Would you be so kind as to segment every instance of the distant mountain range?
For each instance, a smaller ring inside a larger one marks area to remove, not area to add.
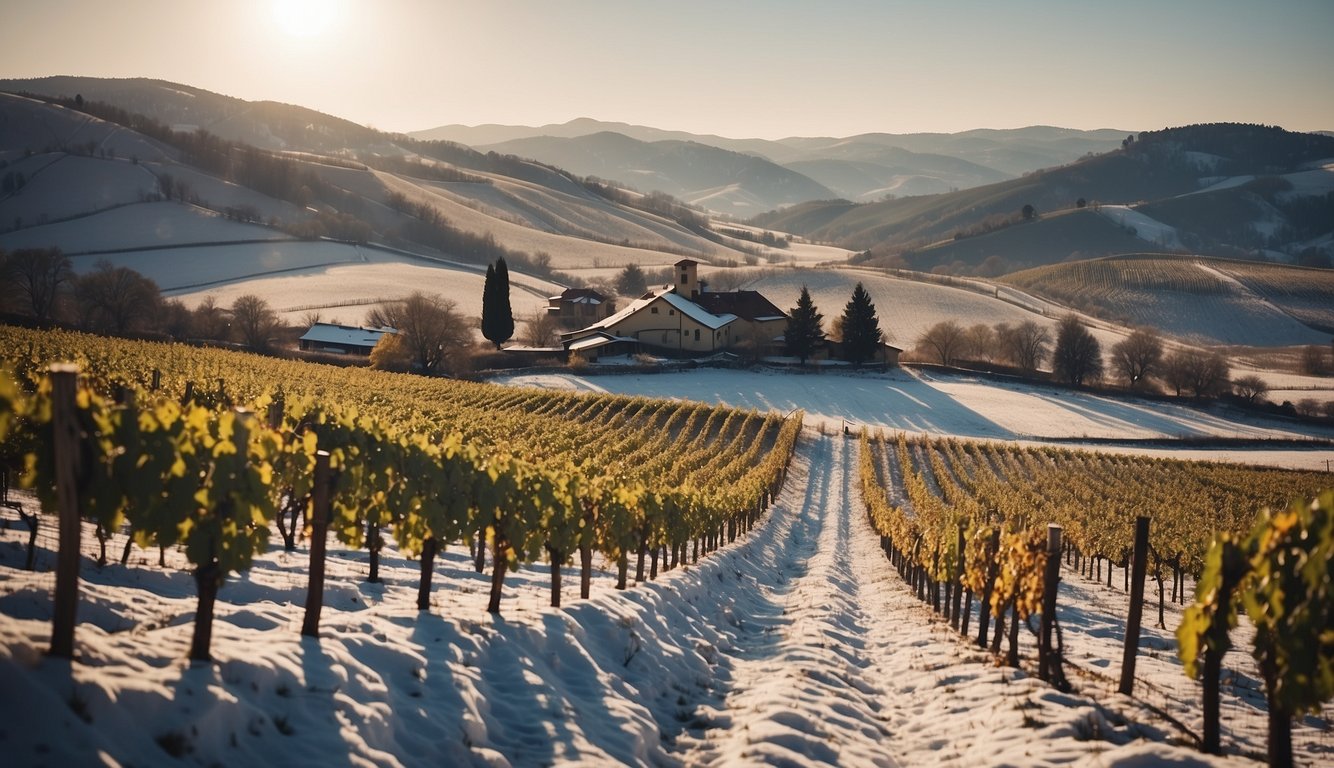
[[[565,123],[537,127],[486,125],[472,127],[453,125],[412,133],[415,138],[452,141],[477,148],[528,157],[582,174],[598,175],[645,191],[657,189],[716,211],[745,217],[804,200],[838,198],[859,201],[947,192],[1005,180],[1045,167],[1065,164],[1085,155],[1115,149],[1127,135],[1123,130],[1084,131],[1046,127],[1005,130],[977,130],[954,134],[867,134],[843,138],[733,139],[581,118]],[[705,151],[703,147],[749,156],[763,163]]]

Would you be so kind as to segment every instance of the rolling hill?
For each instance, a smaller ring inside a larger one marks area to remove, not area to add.
[[[1005,276],[1003,283],[1125,326],[1150,326],[1192,343],[1260,346],[1327,345],[1334,327],[1334,271],[1258,263],[1153,255],[1122,256],[1041,267]]]
[[[0,194],[0,249],[60,246],[83,272],[104,260],[141,269],[170,293],[191,302],[260,291],[291,318],[313,308],[355,321],[367,303],[425,287],[471,306],[477,266],[505,254],[530,309],[569,276],[605,279],[627,264],[661,268],[685,256],[722,266],[772,255],[776,261],[840,261],[843,252],[798,243],[773,251],[705,229],[702,214],[661,198],[589,184],[551,165],[446,142],[382,134],[281,104],[229,112],[245,102],[157,81],[106,81],[108,95],[120,83],[128,103],[149,104],[163,120],[207,113],[180,111],[192,100],[221,116],[211,126],[282,140],[266,149],[197,130],[174,131],[157,117],[96,101],[98,80],[57,80],[80,88],[85,101],[0,95],[0,173],[12,186]],[[1270,217],[1270,234],[1317,247],[1329,229],[1319,207],[1334,171],[1328,163],[1312,163],[1334,140],[1245,126],[1224,130],[1208,126],[1141,137],[1132,147],[1049,171],[949,194],[907,197],[866,206],[843,200],[795,205],[764,220],[763,231],[816,233],[820,240],[877,244],[870,261],[984,276],[1084,256],[1190,245],[1217,207],[1230,219],[1246,219],[1218,203],[1239,195]],[[1227,262],[1213,268],[1231,282],[1175,304],[1170,283],[1130,287],[1156,296],[1120,294],[1111,306],[1133,301],[1160,314],[1141,318],[1035,282],[1031,292],[1128,322],[1154,322],[1169,332],[1208,343],[1298,344],[1334,325],[1327,308],[1334,289],[1314,279],[1306,286]],[[922,329],[943,318],[991,323],[1041,313],[1043,303],[1004,285],[981,294],[829,266],[767,273],[752,285],[790,307],[802,283],[812,284],[832,317],[858,280],[868,282],[896,342],[910,345]],[[554,143],[583,149],[595,163],[597,148],[621,147],[623,163],[656,151],[669,163],[683,159],[730,169],[740,179],[781,178],[792,172],[754,156],[671,139],[645,140],[604,133]],[[846,159],[807,162],[880,183],[875,162]],[[848,158],[908,156],[872,138],[839,148]],[[714,268],[710,279],[737,285],[755,272]],[[970,171],[967,163],[938,155],[936,171]],[[1100,204],[1094,194],[1149,201],[1135,205]],[[1248,317],[1249,336],[1224,331],[1235,317]],[[1095,201],[1081,210],[1057,201],[1081,196]],[[1039,208],[1031,222],[1017,215],[1025,201]],[[915,247],[890,251],[882,245],[907,237]],[[717,168],[693,170],[698,184]],[[778,144],[792,155],[811,149]]]
[[[812,179],[835,193],[809,197],[805,200],[839,197],[865,202],[892,196],[905,196],[942,193],[992,183],[1046,167],[1068,163],[1091,152],[1101,152],[1116,147],[1127,134],[1119,130],[1083,131],[1039,126],[1021,129],[968,131],[956,134],[866,134],[850,137],[797,137],[778,140],[736,139],[581,118],[564,123],[534,127],[491,125],[470,126],[452,125],[411,133],[416,138],[450,141],[481,148],[496,148],[575,170],[586,158],[572,160],[564,155],[570,151],[554,139],[574,140],[612,132],[652,145],[661,142],[688,142],[760,157]],[[655,151],[645,148],[640,158],[626,160],[622,168],[604,167],[607,177],[638,188],[653,189],[641,171],[655,163]]]
[[[1142,134],[1122,149],[1016,179],[948,194],[893,200],[858,206],[841,201],[812,202],[756,217],[752,223],[860,250],[872,250],[875,257],[901,256],[921,270],[962,262],[967,265],[993,255],[1017,264],[1068,259],[1071,252],[1036,254],[1021,249],[1022,237],[1011,248],[1000,238],[988,243],[929,251],[943,242],[993,232],[1022,222],[1019,211],[1029,204],[1041,215],[1075,208],[1081,198],[1096,208],[1100,203],[1130,205],[1140,214],[1173,230],[1173,244],[1156,243],[1163,231],[1155,226],[1153,234],[1134,232],[1150,245],[1128,250],[1167,250],[1175,245],[1212,255],[1241,256],[1263,248],[1295,261],[1310,248],[1329,250],[1334,226],[1334,166],[1334,140],[1321,135],[1293,133],[1266,126],[1221,124],[1186,127]],[[1080,243],[1096,243],[1106,239],[1097,231],[1071,238]],[[1105,230],[1093,217],[1082,217],[1064,224],[1078,223]]]
[[[359,320],[367,303],[425,289],[449,296],[470,309],[482,275],[469,267],[506,256],[521,292],[527,287],[521,311],[535,309],[556,289],[559,272],[666,266],[686,255],[707,262],[738,262],[758,249],[711,232],[701,215],[658,199],[652,206],[629,192],[611,194],[548,166],[442,143],[390,137],[363,129],[305,144],[300,132],[288,134],[280,153],[198,130],[175,130],[155,118],[96,100],[80,91],[83,100],[0,95],[0,249],[58,247],[72,258],[76,272],[87,272],[103,261],[140,270],[169,294],[195,303],[211,293],[220,300],[247,292],[261,292],[286,313],[323,308],[345,320]],[[227,105],[229,99],[137,80],[130,92],[147,103],[153,93],[164,93],[160,105],[198,97],[208,104]],[[296,108],[284,120],[313,114]]]
[[[745,218],[763,211],[813,199],[833,197],[835,193],[805,175],[756,156],[730,151],[691,141],[666,140],[646,142],[610,131],[572,138],[532,137],[477,147],[481,150],[532,158],[583,175],[614,180],[643,191],[661,191],[695,205]]]

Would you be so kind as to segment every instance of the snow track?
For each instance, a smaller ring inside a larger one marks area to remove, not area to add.
[[[713,717],[730,720],[732,727],[712,733],[685,753],[686,763],[729,765],[748,763],[797,764],[808,762],[855,765],[897,765],[889,755],[883,690],[876,684],[866,652],[870,644],[882,645],[891,628],[866,611],[858,574],[865,575],[866,557],[879,555],[875,547],[853,546],[854,517],[861,511],[860,494],[855,485],[855,452],[847,439],[820,436],[803,454],[761,535],[733,557],[738,567],[749,566],[756,572],[756,590],[737,595],[733,613],[741,612],[732,667],[731,688],[723,703],[727,712],[710,712]]]

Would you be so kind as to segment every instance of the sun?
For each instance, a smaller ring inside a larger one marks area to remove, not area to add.
[[[272,7],[273,20],[277,29],[286,36],[296,38],[317,38],[324,34],[336,19],[342,5],[338,0],[274,0]]]

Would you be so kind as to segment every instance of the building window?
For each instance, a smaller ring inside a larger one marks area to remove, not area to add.
[[[674,316],[675,314],[675,310],[673,309],[669,309],[669,316]]]
[[[700,341],[700,331],[697,327],[694,332],[694,339],[696,342]]]
[[[659,308],[655,306],[651,308],[651,314],[658,314],[659,312]]]
[[[688,277],[688,273],[684,272],[683,272],[681,276],[681,282],[683,283],[687,283],[689,282]]]

